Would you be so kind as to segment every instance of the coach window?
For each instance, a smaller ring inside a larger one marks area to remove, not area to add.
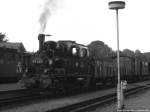
[[[84,48],[83,50],[83,54],[84,56],[82,57],[88,57],[88,50]]]
[[[77,54],[77,49],[76,48],[72,48],[72,54],[75,55]]]
[[[89,57],[89,50],[87,48],[87,57]]]
[[[80,57],[84,57],[84,49],[80,49]]]
[[[87,49],[84,49],[84,57],[87,57]]]
[[[145,66],[148,66],[148,62],[145,62]]]

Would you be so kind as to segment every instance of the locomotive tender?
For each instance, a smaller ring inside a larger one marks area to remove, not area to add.
[[[20,81],[21,84],[27,88],[53,88],[60,89],[76,87],[87,87],[92,85],[96,85],[98,83],[106,84],[107,83],[115,84],[117,81],[117,63],[116,58],[110,57],[109,57],[98,59],[91,57],[89,52],[88,47],[80,44],[78,44],[74,41],[57,41],[59,42],[51,41],[46,41],[45,43],[45,35],[43,34],[39,34],[38,38],[39,42],[39,50],[35,53],[32,54],[31,59],[31,63],[27,66],[26,66],[24,71],[22,73],[22,77]],[[123,79],[129,81],[139,80],[144,78],[148,79],[150,74],[150,63],[146,60],[142,60],[134,57],[124,56],[120,58],[120,65],[121,79]]]

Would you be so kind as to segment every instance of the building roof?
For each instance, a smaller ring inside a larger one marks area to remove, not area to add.
[[[18,43],[6,42],[0,42],[0,48],[5,48],[17,50],[19,52],[25,52],[26,50],[23,44],[22,43]]]

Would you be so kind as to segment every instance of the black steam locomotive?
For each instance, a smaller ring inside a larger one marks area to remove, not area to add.
[[[32,87],[45,88],[64,88],[70,86],[70,87],[75,85],[78,86],[86,86],[90,77],[91,77],[90,70],[90,65],[89,52],[87,47],[83,45],[75,43],[75,41],[57,41],[59,42],[50,41],[44,42],[45,38],[45,34],[39,34],[38,38],[39,40],[39,51],[36,51],[38,52],[32,54],[31,58],[31,62],[28,67],[27,65],[25,70],[22,74],[22,78],[20,81],[24,86],[28,88]]]
[[[35,53],[32,54],[31,59],[31,63],[27,66],[26,66],[24,71],[22,73],[22,77],[20,81],[20,83],[24,86],[28,88],[55,88],[59,89],[77,87],[85,87],[98,84],[99,83],[104,84],[109,83],[113,83],[114,85],[117,81],[117,62],[115,57],[109,57],[98,59],[96,59],[90,56],[89,53],[88,47],[80,44],[78,44],[74,41],[57,41],[59,42],[51,41],[46,41],[45,43],[45,35],[40,33],[38,37],[39,41],[39,50]],[[129,81],[139,80],[144,79],[148,79],[150,74],[150,63],[146,60],[139,59],[135,57],[123,56],[121,57],[120,58],[120,69],[121,79],[123,79]]]

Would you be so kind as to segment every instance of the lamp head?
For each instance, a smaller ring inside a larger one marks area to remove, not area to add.
[[[116,10],[120,9],[124,9],[125,7],[125,2],[123,1],[112,1],[108,3],[109,7],[109,9]]]

